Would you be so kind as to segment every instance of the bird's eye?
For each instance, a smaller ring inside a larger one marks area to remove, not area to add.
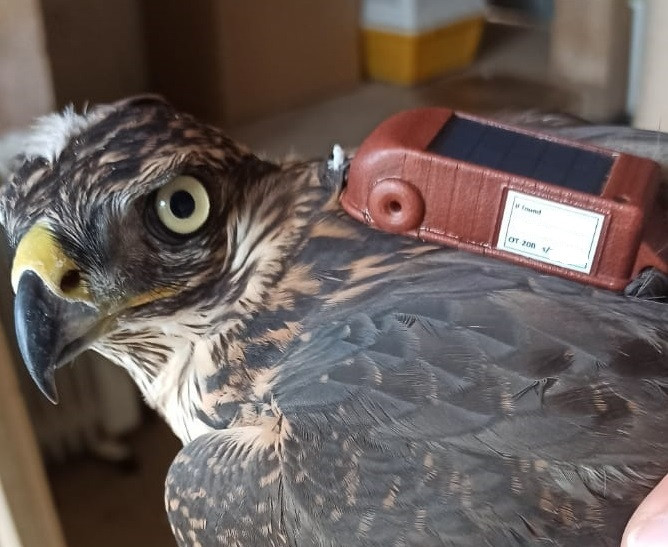
[[[185,235],[193,233],[205,223],[209,215],[210,203],[208,194],[201,182],[190,176],[177,176],[158,190],[155,203],[156,211],[159,219],[166,228],[175,233]]]

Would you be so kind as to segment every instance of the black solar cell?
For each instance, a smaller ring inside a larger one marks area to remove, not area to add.
[[[454,115],[443,127],[429,145],[428,151],[439,155],[530,178],[591,194],[599,195],[614,163],[614,156],[590,151],[494,126],[488,125]]]

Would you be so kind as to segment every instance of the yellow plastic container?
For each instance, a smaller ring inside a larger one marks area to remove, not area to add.
[[[407,33],[370,29],[362,29],[365,66],[367,74],[372,79],[405,85],[413,85],[433,78],[449,71],[464,68],[473,61],[479,45],[484,25],[484,19],[481,15],[446,24],[442,27],[418,33]]]

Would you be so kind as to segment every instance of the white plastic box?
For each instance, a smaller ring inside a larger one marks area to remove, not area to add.
[[[484,0],[364,0],[363,4],[362,21],[363,28],[390,30],[401,32],[416,33],[439,28],[450,23],[474,17],[483,16],[486,4]]]

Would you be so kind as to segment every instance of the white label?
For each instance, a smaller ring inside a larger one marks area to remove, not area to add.
[[[499,249],[540,261],[585,273],[590,273],[597,248],[605,215],[509,190],[507,196],[497,247]]]

